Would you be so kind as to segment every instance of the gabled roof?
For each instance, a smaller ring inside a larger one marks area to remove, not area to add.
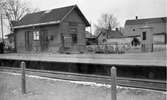
[[[167,23],[167,17],[160,17],[158,18],[151,18],[141,19],[127,20],[126,21],[125,25],[133,25],[142,24],[155,23]]]
[[[19,22],[16,23],[18,24],[15,24],[14,28],[21,28],[33,26],[38,26],[45,25],[56,24],[60,23],[75,9],[84,22],[85,22],[86,26],[90,26],[89,22],[87,20],[80,10],[77,5],[74,5],[70,6],[59,8],[43,11],[38,12],[25,15]]]
[[[97,38],[101,35],[105,35],[105,37],[109,38],[107,39],[116,38],[120,38],[124,37],[123,33],[121,31],[117,30],[118,31],[114,30],[116,31],[113,30],[109,32],[105,31],[102,31],[97,37]]]
[[[119,38],[123,37],[123,34],[119,31],[111,31],[109,34],[108,38]]]

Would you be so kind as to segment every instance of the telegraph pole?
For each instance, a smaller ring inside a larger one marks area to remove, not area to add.
[[[3,17],[2,19],[3,15],[1,14],[0,18],[1,16],[0,20],[1,18],[1,28],[2,40],[4,43],[3,32]]]
[[[92,21],[90,21],[90,32],[92,35]]]

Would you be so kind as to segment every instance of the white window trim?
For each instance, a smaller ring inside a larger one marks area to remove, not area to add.
[[[39,31],[33,31],[33,40],[37,40],[35,41],[40,40],[40,36]]]

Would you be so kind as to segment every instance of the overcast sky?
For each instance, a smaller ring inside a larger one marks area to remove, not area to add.
[[[77,4],[88,20],[92,22],[93,23],[97,23],[97,21],[100,17],[102,13],[110,13],[115,15],[120,23],[121,26],[123,26],[126,19],[134,19],[136,15],[137,16],[140,18],[158,17],[167,16],[167,8],[165,8],[167,4],[166,0],[27,0],[30,1],[33,5],[33,6],[41,9],[42,10],[51,9],[55,8],[60,7]]]
[[[97,23],[97,21],[103,13],[110,13],[116,16],[120,24],[120,26],[124,26],[125,20],[130,19],[134,19],[136,15],[137,16],[140,18],[160,17],[162,17],[167,16],[167,4],[166,0],[26,0],[29,1],[31,3],[33,7],[38,8],[41,10],[45,10],[50,9],[67,6],[77,4],[87,19],[92,22],[92,27],[93,25],[93,24]]]

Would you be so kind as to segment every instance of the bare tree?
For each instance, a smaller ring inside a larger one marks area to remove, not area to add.
[[[95,26],[95,34],[97,35],[102,31],[110,31],[118,27],[119,24],[116,18],[116,17],[113,16],[115,15],[105,13],[104,15],[103,13],[100,20],[98,20],[98,24],[96,25]]]
[[[9,25],[11,26],[11,23],[10,22],[13,21],[19,21],[22,17],[28,13],[31,13],[38,10],[38,9],[31,8],[28,4],[30,3],[23,1],[25,0],[0,0],[0,9],[3,11],[7,18],[9,22]]]

